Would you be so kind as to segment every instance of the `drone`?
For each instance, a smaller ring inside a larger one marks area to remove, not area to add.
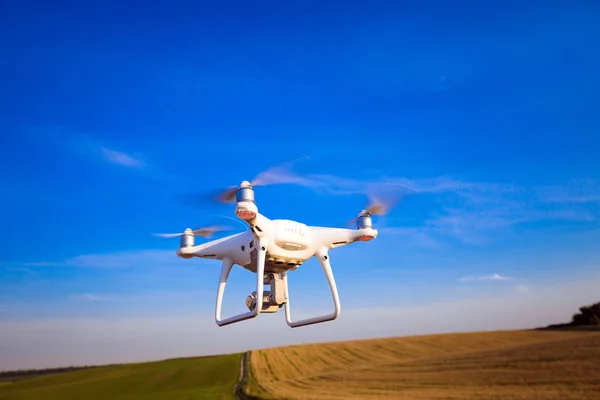
[[[286,219],[271,219],[260,213],[255,198],[254,185],[248,181],[242,181],[240,185],[229,189],[218,198],[223,203],[235,203],[235,216],[248,225],[249,230],[200,244],[195,244],[195,236],[211,237],[214,232],[227,229],[223,227],[215,226],[193,230],[188,228],[181,234],[155,234],[164,237],[180,237],[180,246],[176,251],[177,256],[184,259],[199,258],[221,260],[221,269],[216,298],[215,313],[216,324],[220,327],[254,318],[263,313],[275,313],[284,306],[286,323],[289,327],[294,328],[330,321],[339,317],[341,309],[338,291],[331,266],[329,254],[331,250],[357,242],[368,242],[378,237],[378,231],[373,228],[372,215],[384,215],[387,207],[382,201],[374,203],[359,212],[354,229],[316,226],[309,226],[303,223]],[[318,260],[328,282],[333,301],[334,310],[329,314],[296,321],[292,321],[288,283],[288,274],[297,269],[312,256]],[[247,312],[225,318],[221,315],[222,304],[228,277],[234,265],[238,265],[256,274],[256,290],[246,297]]]

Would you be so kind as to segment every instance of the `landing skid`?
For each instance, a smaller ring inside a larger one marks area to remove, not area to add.
[[[327,250],[320,251],[315,254],[321,265],[329,284],[334,304],[334,311],[329,314],[297,321],[291,321],[291,310],[288,283],[288,271],[280,272],[281,280],[273,274],[265,274],[265,266],[267,242],[262,237],[258,244],[257,266],[256,277],[256,290],[247,302],[251,311],[223,319],[221,317],[222,302],[227,281],[231,270],[234,264],[232,260],[228,258],[223,259],[219,284],[217,293],[215,313],[215,319],[218,326],[223,326],[257,317],[262,312],[276,312],[281,306],[285,306],[286,324],[293,328],[334,320],[340,315],[341,308],[337,288],[331,267]],[[265,292],[264,287],[266,283],[270,285],[270,291]]]

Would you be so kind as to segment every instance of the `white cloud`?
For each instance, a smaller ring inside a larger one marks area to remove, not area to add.
[[[142,168],[146,166],[145,162],[139,158],[135,157],[119,151],[113,150],[103,146],[101,150],[107,160],[112,163],[129,167]]]
[[[465,282],[474,281],[501,281],[510,280],[513,278],[503,276],[503,275],[496,273],[493,274],[485,276],[469,276],[460,278],[459,281]]]

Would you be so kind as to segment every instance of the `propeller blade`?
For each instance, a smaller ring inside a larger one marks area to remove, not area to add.
[[[207,238],[212,237],[215,233],[223,231],[229,231],[233,230],[233,228],[228,226],[210,226],[212,227],[200,228],[192,231],[192,232],[195,236],[199,236]]]
[[[300,176],[284,167],[279,166],[277,167],[273,167],[259,173],[255,178],[250,181],[250,185],[254,187],[259,186],[264,186],[280,184],[302,184],[305,180]],[[238,187],[229,187],[219,193],[216,197],[217,201],[224,203],[231,203],[235,202],[236,194]]]
[[[303,159],[310,159],[307,155],[301,154],[298,158],[278,166],[269,168],[256,175],[249,183],[253,186],[263,186],[279,184],[292,184],[307,185],[310,181],[291,171],[291,168],[294,164]],[[179,200],[191,205],[197,205],[200,203],[234,203],[236,198],[236,193],[239,186],[229,186],[207,193],[205,192],[180,196]]]
[[[159,233],[157,234],[153,234],[153,236],[165,238],[171,238],[178,237],[182,235],[182,233],[169,233],[171,234],[163,233]]]
[[[223,231],[229,231],[234,229],[228,226],[218,226],[214,225],[216,226],[211,226],[192,230],[192,232],[195,236],[199,236],[203,237],[208,238],[214,235],[215,233]],[[163,233],[153,234],[153,236],[165,238],[169,238],[180,237],[185,233],[181,233]]]
[[[391,210],[413,192],[420,192],[416,189],[401,185],[394,185],[394,190],[390,190],[390,185],[386,186],[387,191],[377,191],[373,188],[367,191],[368,203],[362,210],[366,211],[369,215],[384,216],[390,213]],[[355,217],[347,222],[347,227],[355,227],[357,222],[358,217]],[[410,191],[405,190],[410,188]]]
[[[372,198],[370,202],[365,209],[370,215],[376,215],[380,216],[387,215],[391,210],[397,203],[399,201],[391,201],[393,200],[385,201],[376,198]]]
[[[376,215],[380,216],[387,215],[395,205],[396,205],[404,198],[405,194],[395,193],[396,192],[388,193],[375,193],[371,191],[367,195],[369,202],[363,209],[372,215]]]
[[[215,198],[218,201],[222,203],[231,203],[235,200],[238,187],[231,187],[216,195]]]

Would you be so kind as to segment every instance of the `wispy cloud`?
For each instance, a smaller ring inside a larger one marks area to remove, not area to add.
[[[77,294],[72,296],[72,299],[76,300],[85,301],[93,301],[91,302],[106,301],[111,299],[107,296],[90,293],[80,293],[82,294]]]
[[[525,285],[518,285],[514,287],[515,291],[519,293],[529,293],[531,292],[531,288],[529,286]]]
[[[16,273],[24,275],[37,275],[37,273],[33,270],[22,265],[4,265],[2,266],[4,270],[10,273]]]
[[[117,252],[101,254],[85,254],[76,256],[60,261],[24,262],[20,264],[29,267],[63,266],[70,267],[95,268],[127,268],[150,265],[155,266],[171,266],[181,264],[182,259],[178,258],[173,250],[162,250],[145,249],[141,250],[137,250]]]
[[[510,183],[480,182],[471,182],[451,177],[421,178],[411,179],[400,177],[379,176],[372,179],[356,179],[326,174],[299,174],[287,168],[275,168],[264,173],[264,183],[287,183],[308,187],[320,194],[339,195],[368,194],[372,196],[383,195],[396,201],[406,196],[427,198],[439,207],[431,212],[431,217],[423,221],[420,232],[424,236],[429,237],[432,243],[439,236],[452,237],[466,243],[475,244],[487,243],[495,234],[506,231],[520,224],[541,221],[589,222],[597,219],[600,210],[587,207],[588,203],[593,202],[600,198],[600,181],[591,179],[583,180],[575,180],[568,184],[549,187],[526,187]]]
[[[39,126],[37,127],[30,127],[24,130],[23,134],[34,143],[43,145],[61,151],[66,151],[70,153],[74,156],[81,157],[87,160],[106,161],[123,164],[128,164],[132,166],[136,164],[135,159],[124,153],[111,149],[112,147],[102,140],[90,134],[59,127],[53,127]]]
[[[382,192],[393,187],[397,189],[404,189],[408,193],[412,193],[420,191],[414,185],[415,181],[398,178],[394,179],[380,178],[369,180],[356,179],[328,174],[300,174],[292,170],[291,167],[297,160],[290,163],[270,168],[260,173],[254,180],[256,186],[262,185],[283,184],[292,184],[309,188],[319,193],[339,195],[360,194],[378,192]],[[434,182],[434,188],[441,183],[443,185],[448,183],[442,182]],[[423,182],[427,186],[432,184],[428,182]]]
[[[145,304],[153,302],[165,302],[175,300],[179,301],[193,299],[204,294],[201,290],[186,290],[168,291],[163,291],[136,292],[130,293],[93,293],[89,292],[85,293],[77,293],[69,296],[69,299],[73,301],[94,302],[104,302],[125,303],[144,302]]]
[[[25,128],[21,133],[34,144],[40,145],[66,153],[82,161],[118,165],[141,172],[148,177],[156,179],[175,181],[191,181],[191,179],[173,174],[163,170],[158,166],[151,163],[140,155],[139,149],[127,151],[116,149],[116,144],[87,133],[58,127],[37,126]]]
[[[575,179],[567,184],[558,184],[554,186],[545,186],[537,188],[537,194],[541,201],[559,203],[570,203],[574,204],[583,203],[600,203],[600,181],[590,178],[580,179]]]
[[[488,244],[501,235],[508,233],[520,225],[538,222],[551,222],[555,226],[565,223],[585,223],[598,220],[600,209],[589,208],[589,202],[600,195],[600,182],[593,179],[550,187],[544,186],[523,186],[510,182],[469,181],[450,176],[414,178],[387,176],[380,174],[367,179],[319,173],[300,173],[292,169],[290,163],[263,171],[255,180],[257,185],[290,184],[308,188],[319,194],[339,196],[352,195],[365,195],[374,200],[381,200],[395,207],[403,198],[412,197],[417,204],[421,198],[429,208],[418,225],[413,221],[411,229],[394,226],[385,226],[387,234],[410,234],[419,236],[421,245],[429,247],[451,239],[467,244],[476,245]]]
[[[390,235],[401,236],[404,243],[408,240],[411,244],[415,244],[420,247],[431,248],[440,248],[441,244],[439,240],[427,234],[424,228],[420,227],[384,227],[378,229],[379,234],[385,236]]]
[[[512,278],[504,276],[500,274],[496,273],[493,274],[484,276],[468,276],[460,278],[459,277],[459,281],[463,282],[482,281],[502,281],[511,280]]]
[[[146,165],[144,161],[138,156],[137,157],[118,151],[110,149],[104,146],[100,149],[104,155],[106,160],[112,163],[128,167],[139,168],[144,168]]]
[[[555,202],[559,201],[575,203],[594,200],[600,196],[600,182],[592,179],[584,180],[574,180],[571,185],[560,185],[548,187],[524,187],[511,183],[483,182],[472,182],[448,176],[429,178],[413,178],[380,176],[372,179],[359,179],[327,174],[300,174],[290,169],[289,164],[269,169],[260,174],[257,178],[260,184],[294,184],[307,187],[320,192],[339,195],[354,194],[363,194],[370,191],[403,190],[408,194],[448,194],[457,196],[471,205],[492,203],[496,204],[500,203],[515,206],[520,205],[525,201],[537,200],[543,202]]]

